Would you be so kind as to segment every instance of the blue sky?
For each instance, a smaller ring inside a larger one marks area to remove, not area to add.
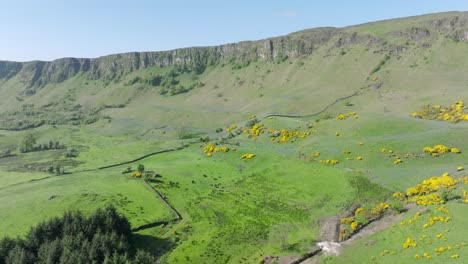
[[[256,0],[215,1],[205,0],[190,1],[128,0],[0,0],[0,60],[15,60],[19,61],[38,60],[51,60],[62,57],[97,57],[109,54],[133,51],[154,51],[196,46],[215,45],[246,40],[252,40],[281,35],[307,28],[330,26],[340,27],[372,21],[430,13],[450,11],[468,11],[468,0],[395,0],[389,1],[349,0],[334,0],[320,1],[306,0],[270,1]]]

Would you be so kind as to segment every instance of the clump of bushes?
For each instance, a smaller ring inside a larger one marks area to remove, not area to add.
[[[35,151],[41,151],[55,149],[64,149],[67,147],[66,146],[58,141],[50,141],[47,143],[40,144],[36,145],[37,141],[37,136],[31,133],[26,133],[20,143],[18,147],[18,151],[22,153],[25,153]]]
[[[385,56],[379,63],[375,68],[374,67],[370,73],[371,75],[377,72],[381,69],[381,67],[385,65],[385,64],[390,58],[390,56],[389,55],[385,55]]]
[[[127,85],[132,85],[138,83],[146,84],[155,87],[159,87],[159,93],[162,95],[166,95],[166,94],[171,96],[179,94],[188,92],[196,88],[202,87],[205,85],[203,82],[197,81],[198,75],[204,72],[205,67],[199,64],[195,64],[189,67],[185,65],[178,67],[174,67],[165,74],[155,74],[145,78],[138,76],[132,78],[125,83]],[[192,74],[192,83],[185,85],[181,84],[178,77],[183,74]]]
[[[65,174],[65,169],[63,167],[56,165],[58,166],[55,166],[51,165],[47,167],[47,172],[52,174],[61,175]]]
[[[71,148],[67,148],[67,150],[66,157],[73,158],[78,157],[79,155],[78,151],[76,149],[69,147]]]

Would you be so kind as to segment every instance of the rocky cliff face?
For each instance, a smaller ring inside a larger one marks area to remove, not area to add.
[[[63,58],[49,62],[35,61],[22,63],[5,61],[0,61],[0,78],[10,78],[17,76],[21,82],[29,86],[40,86],[51,82],[59,83],[80,73],[86,74],[89,79],[106,79],[110,80],[140,69],[155,66],[165,67],[175,65],[195,65],[206,66],[229,60],[239,61],[254,60],[273,60],[279,56],[296,57],[312,53],[314,49],[330,40],[339,30],[331,28],[312,30],[307,33],[274,38],[251,42],[243,42],[212,47],[198,47],[159,52],[136,52],[111,55],[93,59]]]
[[[48,83],[60,83],[78,74],[84,74],[90,79],[99,79],[112,80],[136,70],[154,66],[167,67],[165,66],[179,65],[200,66],[204,67],[226,61],[235,62],[243,62],[255,60],[273,61],[277,58],[295,58],[309,55],[322,45],[330,44],[336,48],[359,43],[366,45],[388,45],[385,41],[373,35],[354,32],[346,28],[342,29],[330,28],[319,28],[295,33],[285,36],[250,42],[243,42],[211,47],[198,47],[159,52],[137,52],[111,55],[93,59],[63,58],[49,62],[39,61],[26,62],[22,63],[5,61],[0,61],[0,79],[7,79],[16,77],[28,87],[37,86],[42,86]],[[417,40],[426,39],[437,32],[459,41],[468,41],[468,12],[456,13],[445,18],[426,21],[399,32],[390,32],[389,34],[410,40]]]

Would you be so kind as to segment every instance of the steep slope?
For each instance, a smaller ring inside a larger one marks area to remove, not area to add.
[[[50,62],[35,61],[26,63],[0,61],[0,89],[2,93],[0,129],[20,130],[45,124],[74,124],[91,123],[104,117],[117,122],[134,118],[149,126],[186,123],[188,127],[200,128],[216,119],[215,125],[238,121],[251,113],[292,113],[305,114],[320,109],[337,98],[358,92],[362,95],[352,99],[366,104],[354,104],[359,108],[389,111],[389,105],[399,102],[401,111],[418,102],[412,95],[423,90],[427,97],[443,96],[442,101],[449,102],[467,85],[464,71],[467,67],[466,55],[468,38],[468,12],[452,12],[371,23],[344,28],[325,28],[306,30],[275,38],[210,47],[199,47],[160,52],[131,53],[111,55],[94,59],[63,58]],[[202,114],[211,121],[197,118]],[[151,117],[143,113],[152,113]]]

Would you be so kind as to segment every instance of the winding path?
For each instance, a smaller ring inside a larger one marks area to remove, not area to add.
[[[309,117],[316,116],[324,112],[329,108],[339,102],[353,97],[359,95],[359,90],[351,95],[343,97],[337,99],[333,102],[325,107],[321,110],[315,113],[306,115],[296,115],[276,114],[269,114],[264,116],[264,118],[273,117],[277,117],[296,118],[304,118]]]

